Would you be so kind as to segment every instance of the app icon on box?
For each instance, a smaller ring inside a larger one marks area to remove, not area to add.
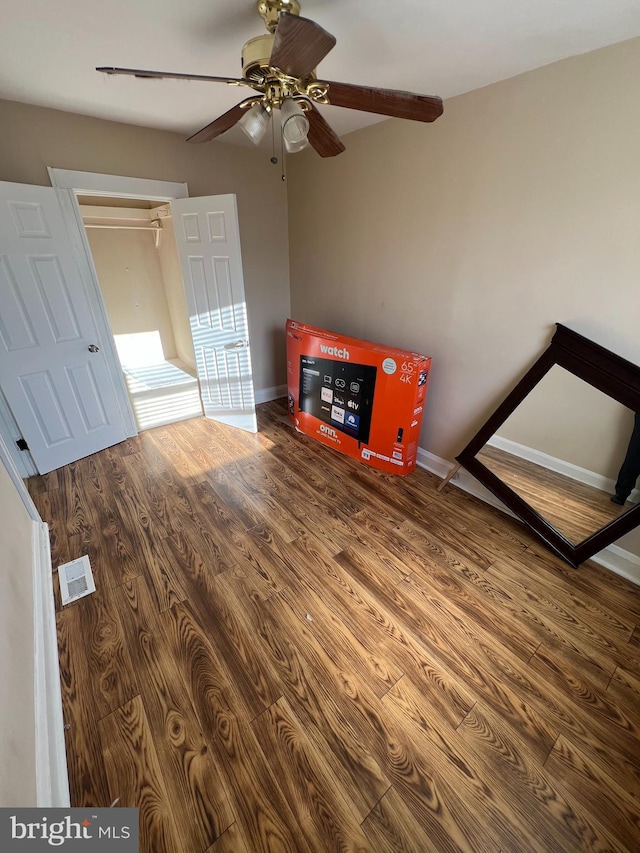
[[[337,407],[333,404],[331,411],[331,419],[336,421],[339,423],[343,424],[345,419],[345,410]]]
[[[354,429],[358,429],[360,420],[359,416],[350,412],[346,415],[345,422],[345,426]]]

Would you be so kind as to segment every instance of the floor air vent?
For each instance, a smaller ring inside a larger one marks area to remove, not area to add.
[[[85,555],[77,559],[59,566],[58,570],[60,585],[62,605],[67,605],[91,593],[95,592],[96,588],[88,556]]]

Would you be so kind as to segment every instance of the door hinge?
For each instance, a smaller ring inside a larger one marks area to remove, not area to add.
[[[20,451],[28,451],[29,449],[28,445],[25,439],[21,438],[16,441],[17,446]]]

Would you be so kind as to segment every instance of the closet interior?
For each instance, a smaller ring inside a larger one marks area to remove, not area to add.
[[[100,287],[138,428],[142,430],[203,415],[192,339],[170,209],[168,203],[138,199],[88,196],[78,196],[80,209]]]

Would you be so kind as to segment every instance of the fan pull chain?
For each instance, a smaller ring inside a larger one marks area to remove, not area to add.
[[[275,146],[275,118],[272,114],[270,125],[271,123],[272,137],[272,155],[270,161],[272,164],[277,165],[278,159],[276,155]]]
[[[280,136],[281,157],[282,167],[281,179],[284,183],[286,180],[286,159],[284,147],[284,137],[281,131]]]

